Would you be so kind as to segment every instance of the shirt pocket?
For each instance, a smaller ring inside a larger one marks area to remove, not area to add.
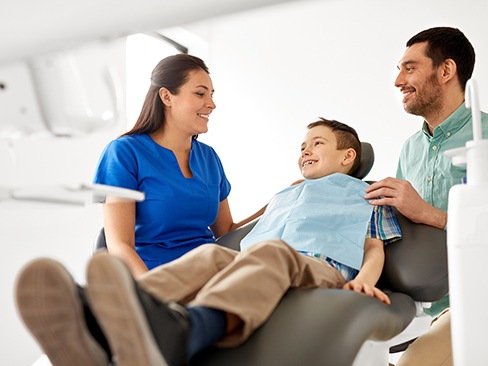
[[[451,165],[449,170],[440,171],[437,176],[437,180],[434,189],[433,200],[433,204],[435,207],[444,211],[447,211],[448,203],[448,198],[450,189],[455,185],[463,183],[463,180],[466,176],[466,169],[454,166]]]

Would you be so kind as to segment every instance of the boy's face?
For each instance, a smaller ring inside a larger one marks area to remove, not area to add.
[[[351,152],[347,151],[352,150],[354,154],[352,161],[354,161],[355,155],[354,149],[339,150],[337,150],[337,143],[336,136],[329,127],[323,126],[316,126],[309,130],[306,135],[304,141],[301,146],[301,155],[299,159],[299,167],[304,178],[309,179],[317,179],[335,173],[347,173],[352,165],[349,164]]]

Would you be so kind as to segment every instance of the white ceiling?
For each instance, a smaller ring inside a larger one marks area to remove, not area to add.
[[[292,0],[76,0],[0,0],[0,64],[38,54],[72,47],[78,44],[92,40],[118,37],[134,33],[150,31],[183,24],[240,11],[291,1]]]

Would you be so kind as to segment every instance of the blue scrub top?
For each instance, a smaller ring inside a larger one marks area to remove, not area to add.
[[[184,177],[173,152],[155,143],[148,134],[136,134],[121,137],[109,143],[102,154],[95,174],[94,183],[104,184],[141,191],[145,193],[145,201],[136,203],[136,217],[135,240],[137,252],[150,269],[173,260],[201,244],[214,242],[216,240],[208,226],[214,223],[217,216],[220,202],[228,197],[231,187],[226,177],[220,159],[212,147],[193,139],[190,155],[190,168],[193,174],[192,178]]]

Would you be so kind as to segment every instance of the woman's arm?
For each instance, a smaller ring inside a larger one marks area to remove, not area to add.
[[[135,247],[135,202],[129,202],[113,197],[107,197],[103,210],[104,214],[104,225],[107,247],[109,253],[123,260],[129,267],[135,278],[149,270],[137,253]]]
[[[388,305],[390,301],[387,295],[377,288],[375,286],[381,275],[384,263],[384,244],[382,240],[371,238],[367,238],[365,242],[363,263],[359,272],[355,279],[345,284],[343,288],[346,289],[364,293],[377,298]]]
[[[218,215],[216,221],[210,227],[215,237],[218,238],[223,235],[240,227],[250,222],[259,217],[263,214],[266,209],[267,205],[264,206],[257,211],[253,214],[237,223],[234,223],[233,220],[228,201],[227,198],[220,203]],[[304,181],[304,179],[299,180],[295,181],[290,186],[296,185]]]
[[[214,223],[210,227],[215,237],[217,238],[244,225],[261,216],[265,210],[266,206],[263,207],[253,214],[245,219],[237,223],[234,223],[233,220],[228,201],[228,198],[220,202],[219,211],[216,219]]]

